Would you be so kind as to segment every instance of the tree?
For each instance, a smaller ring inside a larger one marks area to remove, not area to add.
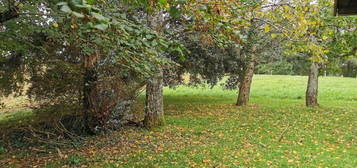
[[[162,67],[158,67],[156,72],[149,77],[151,78],[146,81],[146,100],[145,113],[143,123],[145,127],[149,128],[164,125],[164,117],[163,94],[163,72]],[[146,17],[146,20],[142,19],[142,23],[146,23],[147,26],[153,31],[160,35],[164,36],[164,32],[169,22],[167,21],[173,16],[169,16],[172,14],[172,9],[167,1],[158,1],[160,2],[148,1],[143,2],[141,1],[129,1],[124,4],[134,7],[130,12]],[[157,60],[164,58],[165,50],[160,50],[162,51],[156,53]]]
[[[108,2],[96,7],[93,1],[71,1],[58,3],[52,2],[25,3],[23,10],[31,13],[20,12],[22,17],[14,18],[5,22],[3,31],[0,35],[2,40],[0,66],[9,68],[0,69],[1,76],[0,85],[3,93],[9,94],[14,91],[21,92],[21,83],[31,83],[32,85],[27,94],[50,105],[61,103],[72,105],[81,105],[83,110],[84,126],[87,132],[94,133],[106,128],[112,119],[121,120],[123,109],[131,100],[135,98],[139,88],[143,86],[143,81],[151,77],[163,62],[156,56],[158,51],[168,46],[167,41],[147,27],[123,16],[120,10],[111,8],[113,4]]]
[[[302,1],[294,1],[288,6],[284,6],[284,10],[278,11],[274,14],[275,20],[281,20],[281,23],[289,24],[289,28],[282,26],[283,30],[282,32],[290,41],[286,43],[288,48],[288,53],[300,53],[305,55],[310,62],[309,78],[308,80],[306,94],[306,106],[311,107],[318,106],[318,83],[319,71],[322,65],[327,63],[328,61],[338,57],[335,52],[339,53],[343,50],[350,52],[354,45],[340,45],[347,42],[354,44],[353,40],[345,40],[345,38],[335,38],[340,33],[345,34],[336,30],[336,23],[344,20],[340,18],[333,18],[331,11],[333,2],[329,0],[320,0],[316,2],[309,0],[304,0]],[[346,33],[347,38],[354,38],[349,33]],[[352,31],[347,28],[347,32]]]

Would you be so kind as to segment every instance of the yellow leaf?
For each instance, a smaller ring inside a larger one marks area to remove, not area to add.
[[[284,7],[285,11],[289,11],[290,7],[289,9],[289,6],[284,6],[283,9]]]
[[[24,8],[24,4],[22,3],[21,3],[17,6],[21,9]]]
[[[203,160],[203,163],[208,163],[212,161],[209,159],[205,160]]]
[[[239,21],[235,20],[230,23],[233,24],[236,25],[234,24],[239,24]]]
[[[265,33],[270,32],[270,26],[268,25],[267,24],[264,28],[264,31],[267,32]]]
[[[309,22],[309,25],[316,25],[317,23],[313,21]]]

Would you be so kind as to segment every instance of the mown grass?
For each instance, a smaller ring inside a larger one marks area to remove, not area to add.
[[[165,89],[165,102],[166,126],[150,130],[135,128],[128,128],[97,137],[90,138],[82,148],[62,151],[61,157],[56,154],[50,154],[50,159],[41,162],[44,167],[78,167],[82,166],[95,167],[193,167],[352,167],[357,167],[357,79],[353,78],[324,77],[320,78],[319,100],[321,106],[317,108],[304,108],[304,96],[307,77],[293,76],[274,76],[258,75],[254,78],[251,96],[251,102],[249,106],[243,107],[234,106],[236,98],[236,91],[222,90],[219,86],[212,89],[206,87],[194,88],[182,86],[175,89]],[[12,163],[13,158],[9,158],[7,163]],[[23,161],[19,158],[16,163]],[[31,156],[25,159],[31,160]]]
[[[259,75],[255,75],[252,86],[251,95],[251,103],[255,104],[272,105],[293,105],[304,104],[307,79],[307,76],[299,76]],[[193,88],[182,86],[175,89],[165,89],[165,104],[228,104],[235,103],[237,95],[237,91],[233,90],[233,91],[224,90],[218,86],[211,89],[208,87]],[[324,77],[319,77],[319,97],[320,105],[337,106],[341,107],[348,106],[354,107],[357,103],[357,78]]]

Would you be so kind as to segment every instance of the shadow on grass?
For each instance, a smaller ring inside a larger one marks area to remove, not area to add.
[[[0,159],[10,158],[8,155],[21,156],[31,155],[31,153],[48,153],[48,151],[54,150],[60,148],[75,147],[81,144],[81,140],[84,136],[82,127],[83,123],[80,116],[81,111],[78,106],[70,105],[56,105],[52,106],[45,106],[32,110],[15,112],[0,119]],[[1,166],[1,160],[0,162],[0,168]]]

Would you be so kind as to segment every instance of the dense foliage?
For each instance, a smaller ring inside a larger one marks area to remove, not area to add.
[[[94,125],[103,125],[111,114],[124,115],[121,114],[129,102],[134,100],[138,90],[144,85],[144,80],[156,72],[157,68],[169,62],[156,57],[157,53],[167,48],[170,44],[156,33],[144,25],[129,19],[119,13],[111,13],[105,16],[100,12],[110,7],[105,5],[95,8],[88,1],[71,1],[67,3],[60,3],[53,7],[52,2],[21,4],[21,11],[32,10],[35,14],[31,15],[26,13],[21,17],[4,22],[2,26],[1,39],[3,39],[1,47],[1,85],[1,95],[8,95],[13,92],[21,93],[25,84],[31,84],[27,92],[30,97],[42,103],[51,105],[59,103],[85,105],[86,97],[91,99],[90,106],[94,120],[102,122]],[[24,24],[23,28],[20,24]]]

